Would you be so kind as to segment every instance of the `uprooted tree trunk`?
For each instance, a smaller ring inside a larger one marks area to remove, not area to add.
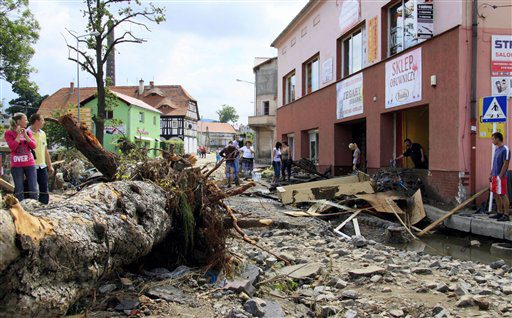
[[[149,253],[154,245],[165,239],[172,226],[172,216],[166,208],[165,194],[161,188],[150,183],[135,181],[92,185],[59,204],[27,213],[15,199],[9,211],[1,209],[2,230],[8,229],[4,234],[4,244],[0,246],[0,255],[6,256],[0,260],[0,313],[25,316],[56,316],[64,314],[74,302],[92,290],[99,279],[114,268],[128,264]]]
[[[144,154],[138,154],[134,159],[120,158],[104,150],[94,137],[83,126],[79,129],[68,115],[59,120],[71,135],[78,149],[109,179],[140,180],[145,181],[117,181],[92,185],[61,202],[33,211],[25,212],[13,197],[7,203],[9,210],[0,210],[0,316],[61,316],[78,300],[92,291],[101,278],[121,266],[144,260],[158,266],[185,263],[218,269],[229,269],[230,255],[227,251],[225,242],[228,233],[225,220],[227,207],[222,202],[223,198],[245,190],[248,186],[224,193],[197,168],[192,167],[193,157],[188,159],[170,154],[166,159],[150,159]],[[232,224],[227,225],[239,228],[231,212]]]

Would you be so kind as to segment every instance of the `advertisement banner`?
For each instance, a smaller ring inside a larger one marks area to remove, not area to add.
[[[360,17],[360,0],[342,0],[340,10],[339,21],[339,25],[341,33],[348,31],[352,27],[359,21]]]
[[[371,64],[375,62],[377,60],[378,56],[377,57],[378,51],[378,16],[373,17],[375,18],[370,19],[367,23],[367,27],[368,31],[367,30],[368,45],[367,43],[368,51],[368,63]]]
[[[507,96],[512,97],[512,77],[491,77],[491,88],[492,94],[490,95],[497,96]]]
[[[432,0],[417,0],[416,3],[415,17],[416,19],[416,38],[421,39],[426,39],[431,38],[434,34],[434,8]]]
[[[492,76],[512,76],[512,35],[492,35],[492,39],[491,44],[492,48],[491,59],[491,70]]]
[[[490,122],[488,123],[483,122],[483,98],[479,98],[479,109],[478,132],[478,136],[481,138],[491,138],[493,131],[493,123]],[[497,128],[497,132],[501,132],[504,136],[504,140],[506,140],[506,123],[502,122],[503,123],[496,123]]]
[[[360,73],[338,83],[336,87],[337,91],[337,119],[341,119],[356,115],[363,113],[363,75],[364,74]]]
[[[412,51],[406,53],[386,63],[385,67],[386,85],[385,98],[386,96],[385,108],[391,108],[422,100],[422,80],[421,47]]]

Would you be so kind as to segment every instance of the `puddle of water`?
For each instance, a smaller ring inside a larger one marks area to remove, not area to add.
[[[420,241],[416,240],[406,244],[389,244],[395,247],[410,251],[423,251],[431,255],[450,256],[455,259],[468,260],[485,264],[489,264],[497,260],[502,259],[510,266],[512,266],[512,257],[508,257],[504,255],[498,255],[490,253],[491,244],[495,242],[487,238],[479,237],[475,238],[467,235],[461,236],[454,234],[447,235],[440,233],[436,233],[423,237]],[[470,240],[477,240],[482,244],[478,247],[470,247]]]

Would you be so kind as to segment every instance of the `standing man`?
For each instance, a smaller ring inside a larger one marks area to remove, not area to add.
[[[226,164],[226,170],[225,170],[227,182],[227,188],[231,187],[231,171],[233,168],[233,176],[235,185],[239,186],[238,171],[236,167],[235,162],[237,161],[237,157],[239,157],[239,150],[233,145],[233,141],[229,141],[228,145],[220,151],[220,156],[225,158]]]
[[[31,131],[36,144],[35,153],[35,164],[37,177],[37,181],[39,189],[39,195],[38,199],[42,204],[49,204],[49,197],[48,176],[54,172],[47,146],[47,140],[45,132],[42,129],[45,122],[42,115],[36,113],[31,116],[29,121],[30,123],[29,131]]]
[[[415,169],[428,169],[428,160],[425,154],[424,150],[421,145],[417,143],[413,143],[408,137],[404,142],[406,146],[406,151],[401,155],[394,160],[397,160],[406,157],[410,157],[414,164]]]
[[[492,133],[492,142],[496,147],[492,167],[490,179],[491,183],[491,191],[494,195],[496,202],[497,210],[497,214],[489,217],[501,221],[509,221],[509,199],[507,195],[507,172],[510,159],[510,150],[503,142],[503,135],[499,132]]]

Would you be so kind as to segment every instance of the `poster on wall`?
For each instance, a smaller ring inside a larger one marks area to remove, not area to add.
[[[385,68],[386,87],[385,94],[386,99],[385,106],[387,108],[391,108],[422,100],[422,78],[421,47],[412,51],[406,53],[386,63]]]
[[[104,131],[105,135],[106,134],[118,135],[125,134],[125,129],[124,125],[119,125],[117,126],[105,126]]]
[[[330,58],[323,62],[322,67],[323,72],[322,73],[322,83],[326,83],[332,81],[333,77],[333,60],[334,59]]]
[[[336,87],[337,93],[337,119],[341,119],[356,115],[363,113],[363,75],[364,74],[360,73],[338,83]]]
[[[367,33],[368,45],[367,43],[368,51],[368,63],[370,64],[374,63],[377,59],[378,45],[378,16],[375,16],[375,17],[367,21],[367,29],[368,29]]]
[[[340,0],[341,2],[339,20],[339,25],[341,33],[343,33],[347,31],[357,23],[360,19],[360,0]]]
[[[491,58],[491,70],[492,76],[512,76],[512,35],[492,35],[492,39],[491,43],[492,47]]]
[[[431,38],[434,34],[434,9],[433,0],[416,0],[416,8],[415,12],[416,26],[416,38],[421,39],[427,39]]]
[[[491,86],[492,96],[507,96],[512,97],[512,77],[491,77]]]

